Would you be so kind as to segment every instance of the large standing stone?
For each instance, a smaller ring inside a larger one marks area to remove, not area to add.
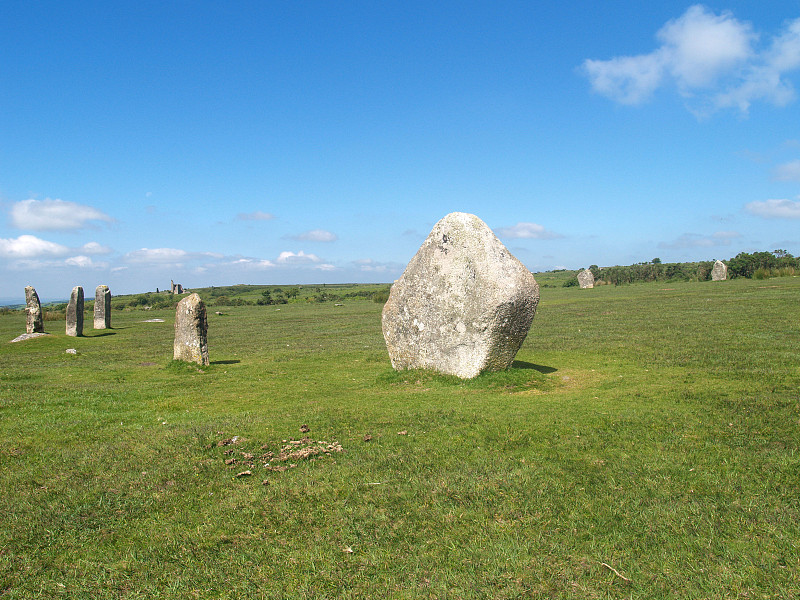
[[[721,281],[727,279],[727,265],[720,260],[716,260],[712,269],[711,276],[712,281]]]
[[[84,292],[82,286],[75,286],[72,291],[66,311],[66,335],[75,337],[83,335],[84,311]]]
[[[43,333],[44,331],[42,310],[39,298],[35,289],[31,286],[26,286],[25,290],[26,302],[26,333]]]
[[[174,359],[197,363],[203,365],[208,365],[209,361],[207,341],[207,317],[205,304],[197,293],[193,293],[180,301],[177,305],[175,323]]]
[[[584,270],[580,271],[577,275],[578,282],[581,289],[586,289],[593,288],[595,280],[593,274],[588,268]]]
[[[430,369],[464,378],[472,378],[484,371],[496,371],[508,368],[525,339],[535,314],[539,298],[539,288],[532,274],[506,248],[483,221],[473,214],[451,213],[438,222],[391,290],[382,315],[382,327],[392,365],[397,370],[420,368]]]
[[[93,321],[94,329],[104,329],[111,328],[111,292],[107,285],[99,285],[96,289],[95,295],[94,312],[94,317]]]

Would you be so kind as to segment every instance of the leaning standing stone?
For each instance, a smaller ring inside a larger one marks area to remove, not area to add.
[[[174,359],[197,363],[203,365],[209,365],[207,338],[207,318],[205,305],[197,293],[193,293],[180,301],[177,305],[175,323]]]
[[[581,271],[577,274],[577,278],[581,289],[589,289],[594,287],[594,277],[592,273],[589,269],[586,269]]]
[[[397,370],[425,368],[470,379],[485,371],[496,371],[508,368],[525,339],[535,314],[539,298],[539,287],[530,271],[510,253],[484,222],[474,215],[463,213],[451,213],[439,221],[392,288],[382,313],[382,327],[392,365]]]
[[[99,285],[96,289],[95,295],[94,314],[94,329],[106,329],[111,327],[111,294],[107,285]]]
[[[721,281],[727,279],[727,266],[722,261],[716,260],[712,269],[711,277],[712,281]]]
[[[43,319],[43,315],[39,298],[35,289],[31,286],[26,286],[25,290],[26,302],[26,333],[44,333]]]
[[[84,292],[82,286],[75,286],[72,291],[66,311],[66,335],[75,337],[83,335],[84,307]]]

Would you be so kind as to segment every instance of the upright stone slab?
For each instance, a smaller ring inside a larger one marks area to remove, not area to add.
[[[66,335],[75,337],[83,335],[84,313],[84,292],[82,286],[75,286],[72,291],[66,311]]]
[[[94,317],[93,321],[94,329],[104,329],[111,328],[111,292],[107,285],[99,285],[96,289],[95,295],[94,312]]]
[[[39,298],[35,289],[31,286],[26,286],[25,290],[26,304],[26,333],[30,334],[35,333],[43,333],[44,331],[42,310]]]
[[[420,368],[430,369],[464,378],[472,378],[485,371],[503,370],[509,367],[527,335],[539,300],[539,287],[530,271],[510,253],[484,222],[474,215],[465,213],[451,213],[438,222],[392,288],[382,314],[382,328],[392,365],[397,370]]]
[[[207,317],[205,304],[197,293],[193,293],[180,301],[177,305],[175,323],[174,359],[197,363],[203,365],[208,365],[209,361],[207,341]]]
[[[711,277],[712,281],[721,281],[727,279],[727,265],[720,260],[716,260],[712,269]]]
[[[581,289],[589,289],[594,287],[594,282],[595,280],[593,274],[589,269],[586,269],[581,271],[577,274],[577,278]]]

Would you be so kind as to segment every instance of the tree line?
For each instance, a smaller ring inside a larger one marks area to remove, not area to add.
[[[684,281],[703,281],[710,280],[714,261],[706,261],[675,263],[664,263],[657,257],[653,261],[626,266],[616,266],[599,268],[596,264],[589,267],[596,279],[608,284],[619,285],[637,282],[661,281],[665,282]],[[800,272],[800,257],[795,257],[785,250],[779,249],[771,252],[740,253],[734,257],[724,261],[728,268],[727,274],[728,278],[748,278],[763,279],[771,277],[795,275]],[[563,286],[577,285],[577,279],[569,279]]]

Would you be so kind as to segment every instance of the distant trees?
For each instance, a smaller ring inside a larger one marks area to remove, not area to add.
[[[590,268],[597,279],[601,279],[608,284],[619,285],[637,282],[660,281],[704,281],[710,279],[714,261],[706,261],[679,263],[662,263],[659,258],[655,258],[649,263],[640,263],[628,266],[616,266],[599,269],[594,265]],[[771,252],[740,253],[727,261],[729,278],[760,278],[793,275],[800,271],[800,259],[783,249],[779,249]]]

